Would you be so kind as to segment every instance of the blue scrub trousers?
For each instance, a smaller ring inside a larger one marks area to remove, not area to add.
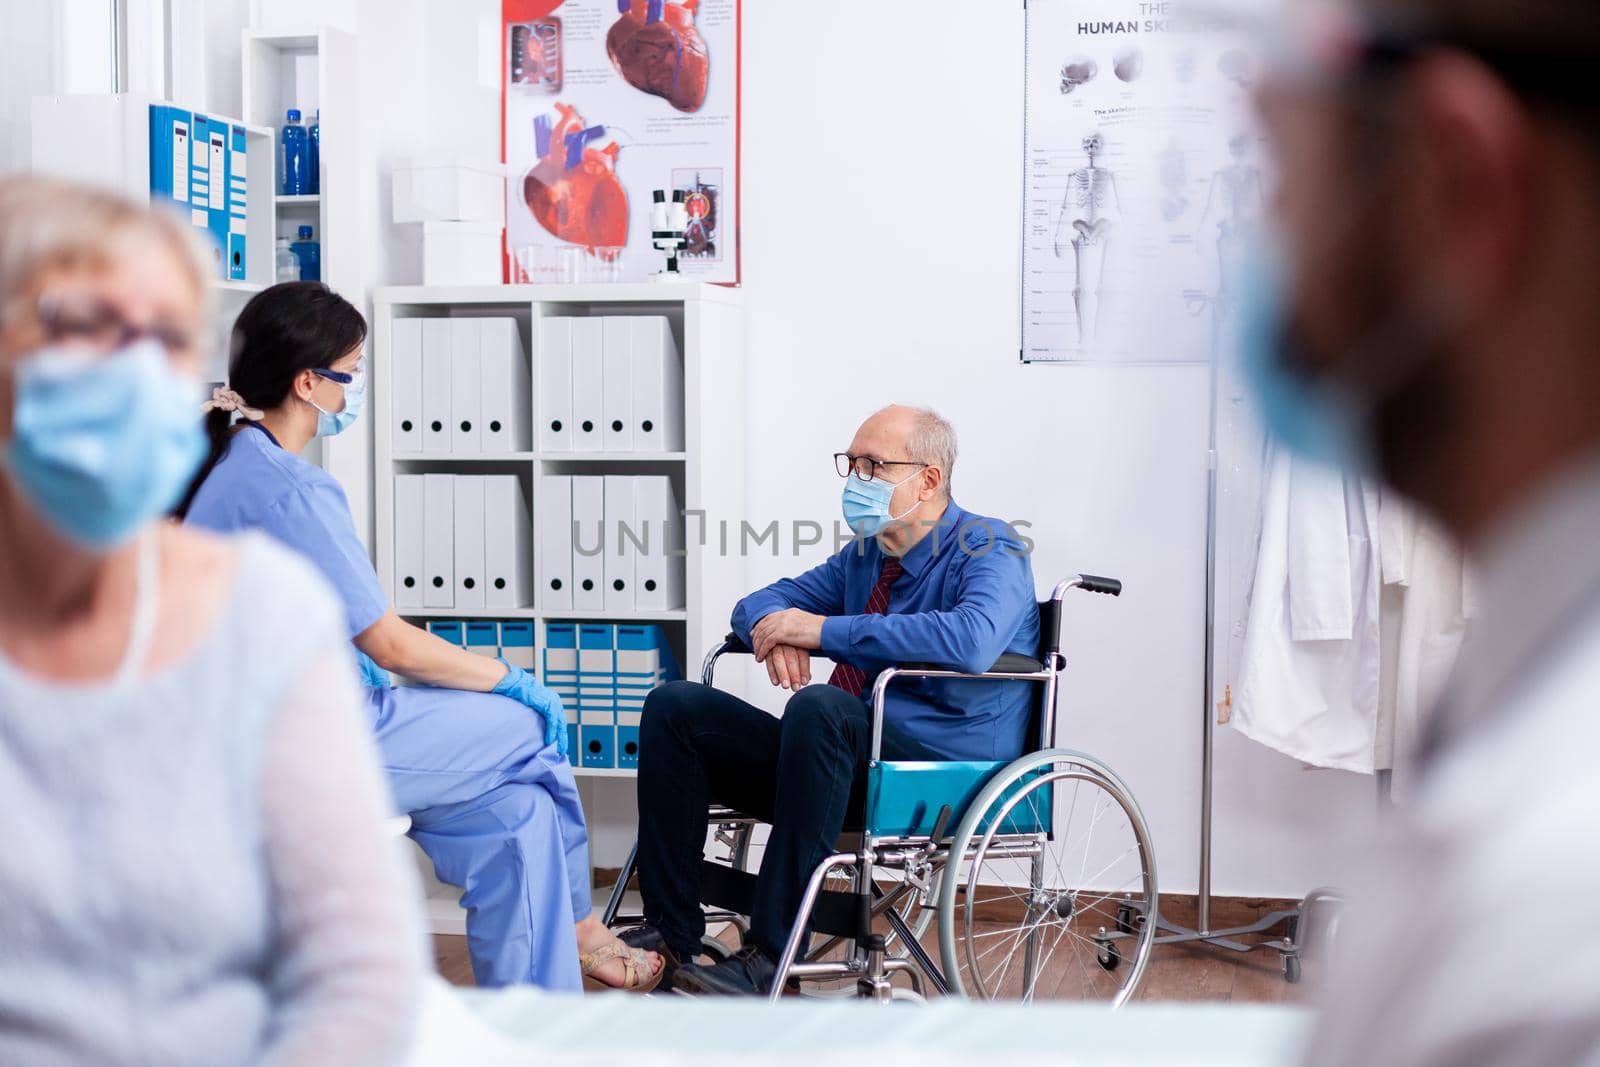
[[[507,697],[458,690],[396,687],[367,689],[375,734],[398,809],[412,816],[411,836],[430,858],[440,879],[462,889],[474,979],[486,988],[527,982],[553,991],[582,991],[574,923],[592,912],[586,826],[571,766],[553,745],[544,745],[544,722],[541,714]]]

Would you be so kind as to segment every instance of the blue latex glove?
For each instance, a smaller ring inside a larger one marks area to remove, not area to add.
[[[541,683],[527,670],[511,665],[501,658],[508,668],[507,673],[491,692],[509,697],[541,713],[545,721],[545,745],[555,745],[564,759],[568,756],[568,733],[563,704],[556,693]]]
[[[372,659],[357,649],[357,658],[362,684],[369,687],[384,688],[390,688],[392,683],[388,672],[379,667]]]

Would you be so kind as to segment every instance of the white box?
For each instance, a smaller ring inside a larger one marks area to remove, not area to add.
[[[453,490],[454,607],[460,609],[480,609],[485,607],[485,476],[455,475]]]
[[[395,552],[394,597],[397,606],[405,608],[419,608],[424,606],[424,476],[419,474],[399,474],[394,477],[394,530]]]
[[[605,538],[604,477],[596,475],[572,476],[572,501],[573,543],[572,547],[573,609],[581,611],[606,611],[605,584]]]
[[[604,588],[603,607],[606,612],[632,612],[636,604],[634,584],[639,539],[643,536],[636,519],[635,475],[603,475],[603,506],[605,539],[603,568]]]
[[[393,173],[393,221],[399,223],[459,221],[495,224],[497,228],[503,225],[505,200],[505,167],[499,164],[451,157],[429,157],[409,160],[397,166]]]
[[[573,320],[571,330],[573,451],[603,452],[603,379],[602,318],[580,318]]]
[[[542,474],[537,495],[541,576],[540,607],[545,610],[571,611],[573,607],[573,575],[572,530],[573,507],[571,475]]]
[[[453,359],[453,333],[450,320],[435,318],[422,321],[421,388],[422,452],[448,453],[452,451],[452,428],[454,411],[452,407]]]
[[[545,452],[572,451],[575,434],[572,426],[573,402],[572,374],[573,370],[572,336],[574,319],[554,317],[542,320],[542,350],[540,354],[540,389],[539,404],[541,413],[540,448]]]
[[[532,604],[532,539],[531,516],[520,479],[515,475],[483,475],[483,493],[486,584],[485,603],[488,609],[525,608]]]
[[[423,546],[424,577],[423,604],[429,608],[454,608],[454,478],[448,474],[430,474],[422,475],[424,482]]]
[[[633,450],[643,452],[661,452],[678,451],[684,448],[683,409],[683,365],[667,319],[661,315],[631,318],[631,345],[630,374],[632,385]]]
[[[530,368],[516,320],[509,318],[476,319],[479,330],[481,369],[481,450],[488,455],[525,451],[532,448],[530,425]]]
[[[631,318],[614,316],[602,319],[602,395],[601,418],[602,426],[601,449],[610,452],[633,451],[632,377],[631,370]]]
[[[423,285],[500,285],[503,280],[502,238],[503,227],[497,223],[461,222],[423,222],[422,227]]]
[[[422,319],[409,318],[393,320],[392,386],[393,408],[395,418],[392,430],[393,450],[398,453],[415,453],[423,450],[423,440]]]
[[[451,431],[450,452],[459,455],[476,455],[482,452],[481,414],[482,410],[482,360],[480,350],[480,332],[477,319],[450,319],[452,354],[450,360],[452,379],[450,405],[452,426]]]

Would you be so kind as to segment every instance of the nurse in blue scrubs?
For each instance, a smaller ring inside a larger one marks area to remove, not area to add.
[[[464,890],[469,945],[476,981],[486,987],[528,982],[551,990],[609,987],[646,991],[660,981],[661,958],[621,945],[592,914],[585,821],[565,749],[566,727],[559,699],[524,670],[453,646],[394,615],[355,529],[344,493],[332,476],[298,456],[314,436],[337,434],[358,418],[365,390],[365,322],[354,307],[319,283],[277,285],[255,296],[236,320],[229,386],[216,390],[206,416],[213,452],[180,512],[190,523],[221,531],[252,528],[266,531],[316,564],[339,595],[365,677],[371,718],[398,808],[412,816],[412,837],[430,857],[440,878]],[[390,687],[385,670],[413,679],[420,687]]]

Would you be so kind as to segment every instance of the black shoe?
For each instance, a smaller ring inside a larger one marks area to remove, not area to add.
[[[765,995],[769,992],[776,970],[776,962],[757,946],[751,944],[728,959],[714,964],[686,964],[678,969],[674,978],[674,988],[689,993],[731,996]]]
[[[679,957],[668,945],[659,930],[652,925],[644,924],[613,931],[616,937],[628,947],[659,954],[663,962],[663,977],[656,990],[662,993],[672,991],[675,974],[682,965]]]

